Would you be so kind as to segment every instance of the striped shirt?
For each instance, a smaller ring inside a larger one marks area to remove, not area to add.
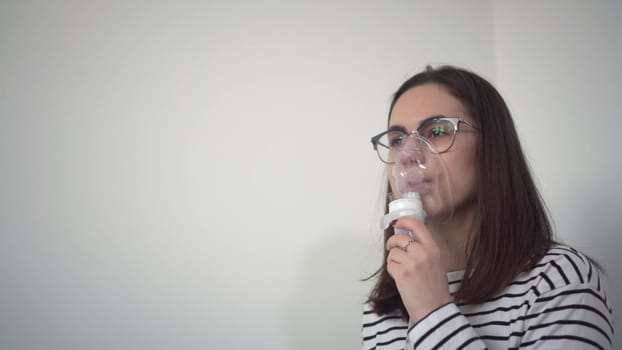
[[[464,304],[448,303],[438,308],[410,327],[402,318],[400,310],[380,316],[375,314],[369,305],[365,305],[363,313],[362,338],[363,349],[560,349],[611,349],[614,329],[612,313],[598,271],[584,255],[567,246],[555,245],[532,270],[519,275],[498,295],[480,304]],[[464,272],[448,272],[449,289],[452,294],[459,288]]]

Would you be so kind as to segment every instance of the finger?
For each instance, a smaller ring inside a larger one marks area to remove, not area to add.
[[[387,263],[392,263],[401,264],[407,261],[408,257],[407,252],[400,248],[395,248],[390,250],[387,256]]]
[[[406,234],[398,234],[391,236],[387,241],[385,246],[386,250],[390,250],[393,248],[399,247],[399,248],[403,249],[403,247],[407,245],[409,241],[413,241],[412,237]]]
[[[403,217],[398,219],[394,226],[394,227],[409,230],[413,233],[414,239],[424,245],[434,242],[427,228],[423,222],[409,217]]]

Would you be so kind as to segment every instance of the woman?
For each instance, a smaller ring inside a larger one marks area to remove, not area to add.
[[[390,172],[397,162],[396,149],[413,139],[429,146],[426,157],[438,157],[444,166],[451,202],[434,206],[422,195],[423,207],[427,215],[424,223],[411,218],[400,218],[384,231],[385,249],[383,264],[373,276],[376,282],[364,308],[362,335],[363,349],[501,349],[518,348],[541,349],[610,349],[613,331],[612,312],[600,282],[599,272],[585,255],[554,241],[546,210],[531,176],[509,111],[503,99],[491,84],[474,73],[454,67],[446,66],[435,69],[430,68],[408,79],[395,93],[389,111],[389,129],[373,138],[372,142]],[[395,180],[389,179],[389,192],[397,190]],[[413,235],[393,233],[396,228],[411,231]],[[430,180],[430,184],[442,187],[438,178]]]

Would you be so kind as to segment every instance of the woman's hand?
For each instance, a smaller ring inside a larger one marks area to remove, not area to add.
[[[422,222],[411,218],[400,218],[393,227],[410,230],[413,234],[414,238],[406,234],[396,234],[389,238],[386,245],[388,251],[387,266],[388,273],[392,276],[395,281],[402,300],[409,314],[411,322],[417,322],[437,308],[453,300],[449,293],[446,270],[442,263],[440,250],[427,228]]]

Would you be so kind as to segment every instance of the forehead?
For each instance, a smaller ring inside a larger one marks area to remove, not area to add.
[[[460,101],[454,97],[443,87],[437,84],[426,84],[412,88],[407,91],[398,99],[393,108],[389,121],[389,126],[400,125],[405,127],[410,130],[415,129],[422,121],[431,116],[442,115],[449,117],[462,117],[466,119],[472,119],[466,115],[466,110]]]

